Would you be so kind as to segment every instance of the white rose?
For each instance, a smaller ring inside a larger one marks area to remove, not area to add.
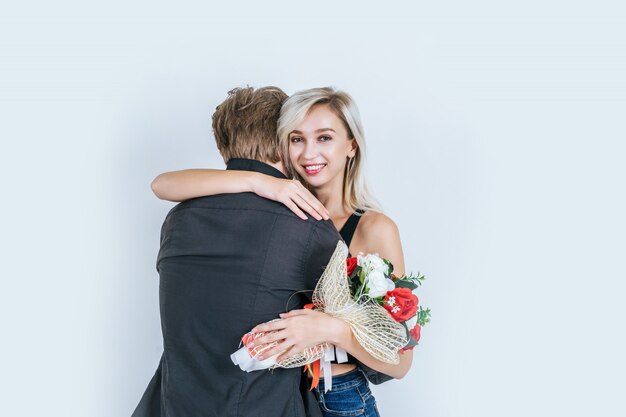
[[[387,280],[384,274],[379,271],[374,270],[368,273],[366,277],[366,287],[369,291],[368,292],[369,296],[373,298],[382,296],[386,294],[388,286]]]
[[[357,256],[357,264],[363,268],[367,273],[373,270],[378,271],[384,274],[389,274],[389,268],[382,258],[381,258],[376,254],[369,254],[365,256]]]
[[[387,291],[393,291],[391,290],[395,289],[395,284],[391,279],[387,278],[386,280],[387,284]]]
[[[386,273],[388,269],[388,265],[384,262],[382,258],[375,254],[371,255],[368,255],[369,261],[372,268],[381,272]]]

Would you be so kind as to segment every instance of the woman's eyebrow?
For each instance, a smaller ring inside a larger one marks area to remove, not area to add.
[[[331,131],[335,133],[337,132],[334,129],[330,128],[321,128],[316,130],[315,129],[314,133],[318,133],[326,131]],[[298,130],[294,130],[289,133],[291,134],[302,134],[304,133]]]

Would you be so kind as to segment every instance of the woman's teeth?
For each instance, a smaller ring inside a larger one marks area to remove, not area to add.
[[[310,175],[316,174],[320,172],[326,165],[327,164],[317,164],[315,165],[305,165],[304,168],[306,173]]]

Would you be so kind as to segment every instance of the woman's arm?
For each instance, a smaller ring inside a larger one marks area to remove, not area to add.
[[[303,309],[281,314],[281,320],[275,321],[258,326],[253,329],[254,332],[273,332],[255,340],[256,345],[264,344],[282,340],[276,347],[266,352],[257,359],[261,360],[274,355],[283,352],[276,360],[281,361],[302,351],[306,348],[327,342],[343,349],[362,363],[375,370],[397,379],[404,377],[412,365],[412,351],[405,351],[400,354],[400,363],[396,365],[390,364],[379,360],[370,355],[359,343],[352,332],[350,327],[345,321],[314,310]]]
[[[258,326],[252,331],[273,331],[275,332],[258,339],[255,344],[269,343],[276,340],[285,339],[277,347],[265,353],[266,358],[287,349],[277,360],[282,360],[312,346],[325,342],[331,343],[345,350],[364,364],[373,369],[398,379],[403,378],[411,367],[413,355],[411,349],[400,354],[400,363],[396,365],[389,364],[374,358],[360,345],[346,322],[321,312],[309,310],[295,310],[281,315],[281,320]],[[364,223],[359,226],[358,234],[362,234],[361,238],[355,235],[354,242],[358,238],[360,242],[359,247],[363,247],[369,253],[377,253],[382,257],[390,260],[394,265],[395,275],[402,275],[404,271],[404,262],[398,229],[393,221],[379,212],[360,221]]]
[[[263,174],[251,171],[245,171],[210,169],[186,169],[188,170],[173,171],[160,174],[152,181],[151,186],[153,192],[160,199],[178,202],[197,197],[227,193],[251,192],[255,181]]]
[[[298,181],[278,178],[251,171],[204,169],[190,169],[178,171],[168,172],[159,175],[153,180],[151,187],[155,195],[161,199],[178,202],[197,197],[227,193],[252,192],[262,197],[282,203],[300,217],[306,219],[303,210],[318,220],[329,218],[329,214],[325,207]]]

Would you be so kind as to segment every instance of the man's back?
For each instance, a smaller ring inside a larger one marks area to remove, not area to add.
[[[283,206],[250,193],[242,193],[199,198],[179,204],[168,215],[162,228],[161,247],[157,263],[160,276],[160,303],[165,352],[152,384],[152,393],[146,392],[134,415],[140,415],[140,409],[154,409],[148,415],[156,415],[156,407],[166,416],[304,416],[299,386],[302,369],[283,369],[247,373],[232,364],[229,355],[238,348],[241,336],[257,324],[277,318],[278,314],[294,308],[301,308],[309,298],[340,237],[331,222],[303,221]]]

